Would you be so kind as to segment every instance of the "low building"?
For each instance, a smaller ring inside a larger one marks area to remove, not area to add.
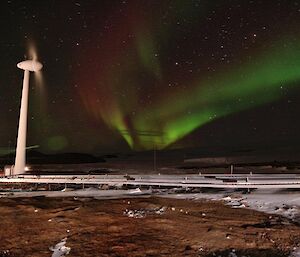
[[[13,175],[14,165],[8,165],[4,166],[4,175],[5,177],[10,176],[12,176]]]

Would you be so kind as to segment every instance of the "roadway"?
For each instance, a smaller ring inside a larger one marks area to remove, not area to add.
[[[49,184],[98,185],[96,186],[106,185],[119,187],[129,185],[138,187],[139,186],[179,187],[188,188],[242,188],[240,189],[264,188],[268,189],[273,188],[282,189],[289,188],[300,189],[300,175],[296,174],[208,174],[160,175],[161,174],[153,175],[144,174],[138,175],[125,175],[122,174],[118,175],[54,175],[42,175],[38,176],[34,175],[26,175],[14,177],[0,177],[0,183],[9,184],[19,183],[40,184]]]

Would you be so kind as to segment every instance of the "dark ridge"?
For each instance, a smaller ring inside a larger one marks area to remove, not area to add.
[[[35,150],[31,150],[27,152],[27,154],[26,159],[28,164],[73,164],[88,163],[92,163],[105,162],[105,159],[101,157],[96,157],[90,154],[78,153],[67,153],[49,154],[45,154]],[[0,165],[4,166],[5,165],[10,165],[14,163],[15,155],[16,154],[7,154],[9,155],[0,156]]]

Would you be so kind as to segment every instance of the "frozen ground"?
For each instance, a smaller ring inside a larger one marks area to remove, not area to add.
[[[211,192],[210,193],[178,194],[165,194],[161,196],[166,197],[181,199],[190,199],[197,200],[199,199],[218,200],[224,201],[225,204],[233,207],[234,208],[249,208],[257,210],[265,213],[281,215],[295,222],[300,223],[300,191],[276,190],[267,189],[265,190],[257,190],[253,191],[249,194],[241,194],[234,191],[227,191],[215,193]]]
[[[211,189],[200,192],[191,191],[180,188],[144,190],[138,188],[129,190],[100,190],[92,187],[78,190],[19,192],[2,193],[1,214],[11,218],[6,221],[1,237],[9,240],[21,230],[23,235],[37,235],[23,239],[22,250],[29,252],[43,249],[43,255],[35,255],[27,254],[26,256],[45,256],[61,257],[71,250],[70,255],[81,256],[79,253],[86,250],[91,251],[83,256],[94,256],[94,252],[108,253],[104,256],[114,256],[107,254],[118,251],[119,256],[129,256],[122,253],[129,252],[135,256],[147,250],[157,253],[157,249],[165,249],[166,256],[199,256],[200,250],[203,256],[239,257],[243,256],[282,256],[299,257],[299,226],[294,223],[299,223],[298,215],[300,194],[296,191],[280,190],[256,190],[246,195],[245,191],[229,190],[215,190]],[[8,241],[4,240],[3,246],[10,251],[17,251],[15,244],[6,245]],[[48,231],[42,235],[38,232],[42,230]],[[131,199],[109,200],[118,198],[129,198]],[[109,199],[104,201],[99,201],[92,199]],[[276,214],[282,215],[290,219],[282,218]],[[280,251],[284,251],[285,255],[279,255]],[[262,212],[253,212],[250,208]],[[180,247],[175,249],[180,240]],[[12,231],[6,228],[14,227]],[[267,251],[259,255],[262,250]]]
[[[287,190],[257,189],[248,194],[243,194],[233,190],[216,191],[212,191],[208,193],[182,193],[178,194],[175,190],[140,190],[139,188],[128,190],[100,190],[96,188],[86,188],[88,189],[53,191],[39,191],[27,192],[23,191],[19,192],[9,192],[1,193],[0,197],[8,197],[12,198],[21,197],[36,197],[40,196],[51,197],[92,197],[98,199],[126,198],[129,197],[145,197],[153,195],[161,197],[181,199],[190,199],[195,200],[202,199],[223,201],[226,205],[230,205],[234,208],[251,208],[265,213],[281,215],[295,222],[300,223],[300,191]]]

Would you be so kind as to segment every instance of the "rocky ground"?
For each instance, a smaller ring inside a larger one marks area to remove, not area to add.
[[[107,200],[98,200],[86,198],[79,199],[67,198],[37,198],[22,198],[14,199],[0,198],[0,213],[1,217],[0,232],[0,256],[27,256],[36,257],[51,256],[53,252],[48,248],[54,246],[66,237],[66,246],[72,248],[68,256],[159,256],[261,256],[288,256],[292,249],[300,243],[300,227],[279,216],[272,216],[248,209],[233,209],[220,202],[212,201],[203,201],[181,200],[158,198],[146,198]]]

